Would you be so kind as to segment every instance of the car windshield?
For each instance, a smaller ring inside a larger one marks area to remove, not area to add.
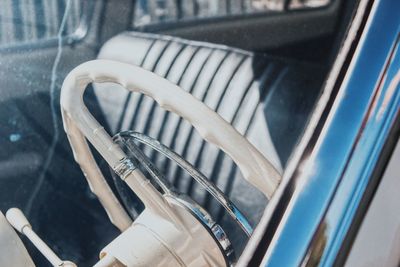
[[[321,93],[322,86],[340,43],[343,26],[339,19],[344,9],[341,0],[222,0],[218,1],[204,0],[183,1],[175,0],[128,0],[114,1],[92,0],[29,0],[25,1],[3,0],[0,5],[0,208],[3,213],[10,207],[17,207],[24,211],[35,230],[58,255],[85,266],[95,263],[98,259],[98,252],[120,233],[111,222],[96,195],[91,190],[79,166],[76,162],[63,126],[60,103],[61,88],[66,75],[81,63],[97,59],[105,59],[134,65],[154,73],[177,85],[211,108],[249,140],[273,167],[279,175],[283,174],[301,137]],[[219,188],[241,211],[247,219],[252,229],[256,227],[269,200],[261,191],[246,180],[232,159],[214,145],[207,143],[187,121],[161,108],[150,97],[128,92],[121,86],[109,83],[89,84],[84,96],[85,105],[111,136],[129,130],[143,134],[159,141],[186,160]],[[138,147],[176,190],[186,195],[203,207],[226,232],[239,258],[249,238],[220,204],[173,161],[150,147],[136,143]],[[115,176],[102,156],[95,151],[95,157],[110,187],[131,218],[135,219],[143,210],[143,203]],[[47,261],[28,243],[28,251],[38,266],[47,266]],[[203,111],[195,110],[201,117]]]

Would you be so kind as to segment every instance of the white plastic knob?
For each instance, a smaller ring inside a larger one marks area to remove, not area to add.
[[[10,208],[6,213],[6,218],[11,225],[22,234],[24,234],[32,243],[43,255],[53,266],[76,267],[75,263],[68,261],[62,261],[51,249],[33,230],[29,222],[21,210],[17,208]]]
[[[10,208],[6,213],[6,217],[9,223],[17,230],[21,233],[23,234],[23,229],[24,227],[28,227],[31,228],[31,226],[29,222],[21,210],[17,208]]]

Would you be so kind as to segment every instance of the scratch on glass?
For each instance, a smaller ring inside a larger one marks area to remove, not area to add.
[[[69,13],[71,5],[71,0],[65,0],[65,4],[66,3],[64,12],[57,36],[58,40],[58,44],[57,53],[53,65],[51,74],[50,95],[50,104],[52,119],[53,129],[54,133],[51,144],[48,151],[42,170],[40,174],[37,182],[27,203],[25,210],[26,214],[29,215],[31,211],[33,203],[44,181],[45,176],[54,154],[56,146],[58,142],[59,137],[58,120],[57,112],[55,102],[56,104],[55,94],[56,90],[57,72],[58,67],[61,58],[63,45],[63,33],[66,26],[67,20]]]

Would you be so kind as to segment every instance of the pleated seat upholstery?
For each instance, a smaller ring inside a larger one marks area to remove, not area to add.
[[[319,83],[312,74],[319,68],[302,63],[291,62],[224,46],[185,40],[178,38],[132,32],[125,32],[111,39],[101,48],[98,58],[116,60],[140,66],[165,78],[192,94],[218,113],[251,141],[281,173],[285,163],[298,139],[318,93]],[[115,85],[95,85],[95,92],[111,132],[116,133],[122,130],[132,130],[144,133],[157,139],[187,159],[212,180],[228,195],[249,218],[253,224],[258,221],[267,202],[260,193],[245,182],[232,160],[214,146],[203,141],[191,125],[174,114],[164,111],[151,98],[135,93],[130,93]],[[146,153],[174,184],[181,191],[187,193],[207,208],[219,222],[224,218],[219,206],[198,186],[194,184],[188,176],[165,158],[145,148]]]

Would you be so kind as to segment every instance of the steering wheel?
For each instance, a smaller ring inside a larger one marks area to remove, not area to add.
[[[229,124],[216,113],[194,97],[169,81],[139,67],[109,60],[94,60],[82,64],[71,71],[64,81],[61,93],[61,107],[64,126],[76,160],[85,174],[91,189],[97,196],[104,207],[112,223],[123,233],[102,250],[98,266],[111,266],[106,263],[117,262],[126,266],[162,266],[166,264],[180,266],[225,266],[229,265],[230,244],[222,228],[211,219],[207,212],[190,199],[175,192],[162,179],[158,179],[160,187],[165,186],[163,193],[156,189],[137,167],[132,160],[132,155],[128,155],[111,137],[89,112],[83,101],[83,95],[88,84],[109,82],[118,84],[130,91],[142,93],[154,99],[162,108],[175,113],[190,122],[202,137],[228,154],[238,166],[245,179],[269,199],[280,181],[280,175],[265,157]],[[87,139],[116,173],[143,202],[145,209],[133,223],[105,180],[89,148]],[[229,202],[222,193],[222,198]],[[217,188],[209,184],[209,188]]]

